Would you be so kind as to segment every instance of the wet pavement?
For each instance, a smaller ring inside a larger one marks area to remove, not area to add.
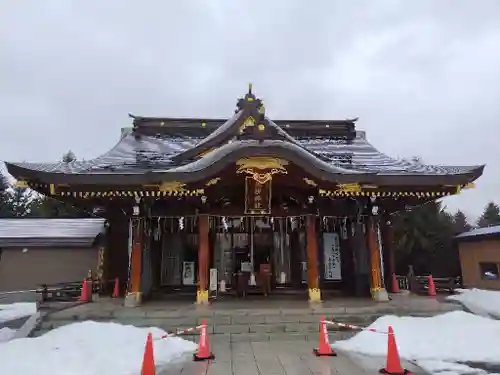
[[[212,350],[216,357],[214,361],[194,362],[188,358],[158,369],[157,375],[284,375],[329,375],[334,374],[357,375],[378,374],[380,368],[385,366],[385,358],[363,356],[339,351],[337,357],[315,357],[312,352],[311,342],[304,341],[246,342],[231,343],[227,342],[217,342],[212,345]],[[409,363],[403,361],[403,365],[415,375],[426,374],[423,370]]]

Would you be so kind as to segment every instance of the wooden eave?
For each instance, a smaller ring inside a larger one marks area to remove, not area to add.
[[[184,172],[152,171],[138,174],[102,173],[91,174],[87,173],[76,174],[69,174],[37,171],[21,167],[10,163],[6,163],[10,173],[18,180],[39,181],[45,184],[60,184],[90,186],[94,185],[105,186],[111,189],[122,186],[129,186],[149,184],[160,184],[164,182],[175,181],[186,183],[194,183],[211,178],[227,167],[235,164],[239,158],[257,156],[280,157],[297,165],[321,183],[346,184],[358,183],[380,187],[389,187],[418,186],[422,188],[440,186],[464,186],[474,181],[482,175],[484,166],[475,167],[471,172],[462,174],[434,175],[408,174],[346,173],[333,173],[320,169],[302,157],[287,150],[281,150],[274,148],[261,149],[257,148],[249,149],[241,148],[201,170]]]

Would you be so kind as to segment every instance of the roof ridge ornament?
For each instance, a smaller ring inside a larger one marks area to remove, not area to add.
[[[256,107],[260,112],[261,106],[262,108],[262,103],[261,99],[257,98],[252,91],[253,85],[249,82],[248,91],[244,97],[239,99],[237,103],[237,111],[241,111],[248,107],[249,105],[253,107]]]

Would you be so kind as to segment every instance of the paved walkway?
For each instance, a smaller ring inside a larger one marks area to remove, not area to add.
[[[240,342],[236,343],[222,342],[216,342],[211,345],[216,358],[213,362],[193,362],[188,359],[172,364],[165,368],[158,369],[157,375],[284,375],[357,375],[378,374],[378,370],[384,366],[386,359],[355,355],[339,352],[337,357],[315,357],[312,353],[311,343],[304,341],[285,341],[281,342]],[[414,375],[424,375],[422,370],[408,363],[403,363]]]

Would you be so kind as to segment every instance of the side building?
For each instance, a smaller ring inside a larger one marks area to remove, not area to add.
[[[0,219],[0,292],[31,290],[39,288],[43,284],[54,284],[80,281],[88,277],[89,270],[94,274],[99,273],[98,267],[101,244],[105,230],[105,219],[42,219],[16,218],[14,219]]]
[[[274,121],[267,117],[263,102],[253,94],[250,86],[248,93],[238,101],[234,115],[228,119],[133,117],[133,126],[109,152],[92,160],[48,164],[7,162],[8,171],[25,186],[89,210],[98,209],[108,221],[108,240],[103,258],[103,278],[127,280],[127,304],[135,305],[156,292],[193,293],[198,303],[207,303],[210,275],[227,291],[258,284],[262,274],[270,275],[271,291],[302,291],[312,301],[318,301],[335,291],[345,294],[370,295],[377,300],[387,300],[386,280],[395,271],[392,250],[391,214],[441,197],[460,193],[482,174],[484,166],[436,166],[395,159],[380,152],[369,143],[364,132],[356,130],[356,119],[340,120],[288,120]]]
[[[462,233],[455,237],[459,251],[463,285],[468,288],[496,289],[500,291],[500,225],[475,229]]]

